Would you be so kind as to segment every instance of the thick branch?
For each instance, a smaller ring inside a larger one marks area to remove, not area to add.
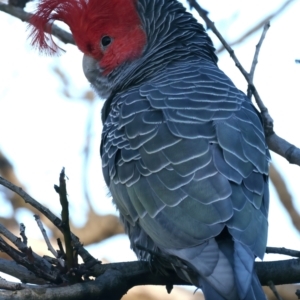
[[[266,140],[268,145],[271,150],[283,157],[287,159],[288,162],[292,164],[296,164],[300,166],[300,149],[295,146],[284,139],[280,137],[274,132],[272,135],[266,137]]]
[[[170,273],[169,277],[152,273],[147,262],[129,262],[125,263],[121,263],[102,265],[101,272],[95,281],[54,288],[49,288],[41,287],[38,292],[28,289],[11,292],[12,291],[0,291],[0,299],[24,299],[27,297],[33,300],[38,299],[73,299],[73,300],[86,298],[89,299],[114,299],[119,300],[131,287],[139,285],[167,285],[171,284],[180,285],[187,285],[187,283],[177,277],[176,273]],[[298,259],[271,262],[256,262],[255,267],[262,285],[267,285],[270,280],[277,284],[294,283],[299,281],[300,269],[300,264]]]
[[[87,281],[83,283],[54,288],[45,286],[41,286],[33,290],[30,286],[23,285],[19,286],[22,290],[14,291],[0,291],[0,299],[22,299],[26,298],[35,299],[53,299],[57,298],[64,299],[82,299],[87,296],[89,300],[101,298],[106,299],[120,299],[131,287],[139,285],[163,285],[170,286],[174,284],[186,285],[187,283],[181,279],[171,270],[168,276],[156,273],[151,270],[148,262],[132,262],[111,264],[103,265],[93,258],[82,246],[74,235],[72,235],[72,240],[75,246],[85,263],[86,274],[96,277],[96,281],[92,282]],[[262,285],[267,285],[270,280],[277,284],[295,283],[299,281],[300,271],[300,261],[297,259],[271,262],[259,262],[255,264],[256,270],[259,278]],[[0,177],[0,184],[5,186],[18,193],[26,201],[42,212],[45,212],[51,221],[56,222],[59,229],[61,226],[61,221],[48,210],[22,190],[11,183]],[[11,256],[28,268],[33,270],[34,264],[39,262],[33,252],[34,257],[32,265],[27,263],[28,258],[19,255],[17,250],[12,250],[2,239],[1,244],[2,249],[7,252],[11,252]],[[46,274],[38,273],[49,282],[57,282],[57,269],[53,269],[50,274]],[[2,227],[2,232],[20,247],[25,248],[21,240],[16,241],[16,237],[8,234]],[[152,264],[152,270],[156,266]]]

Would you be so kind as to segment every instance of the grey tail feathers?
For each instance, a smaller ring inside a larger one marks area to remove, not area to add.
[[[266,298],[254,269],[254,261],[255,257],[252,251],[246,246],[237,241],[233,240],[231,236],[227,231],[223,231],[217,238],[213,238],[195,247],[182,249],[163,249],[169,254],[173,255],[187,267],[182,269],[178,263],[174,267],[179,277],[188,281],[202,289],[206,300],[266,300]]]
[[[201,285],[202,283],[202,290],[205,296],[205,300],[267,300],[267,299],[263,291],[257,276],[255,272],[253,272],[251,285],[245,297],[241,298],[239,296],[235,299],[231,299],[225,298],[221,295],[207,282],[203,280],[202,279]]]

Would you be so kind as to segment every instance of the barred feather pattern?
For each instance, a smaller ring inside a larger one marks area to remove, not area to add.
[[[124,65],[125,71],[110,75],[118,82],[103,109],[103,128],[101,150],[104,177],[119,211],[134,250],[140,259],[150,260],[154,251],[170,258],[169,265],[175,269],[179,276],[203,289],[207,300],[260,300],[265,298],[254,269],[254,257],[263,258],[267,239],[269,194],[268,189],[268,168],[270,157],[266,144],[261,121],[252,103],[217,66],[211,42],[201,26],[175,0],[138,0],[139,13],[148,36],[148,45],[143,56],[130,66]],[[140,250],[139,244],[150,251]],[[152,31],[155,26],[160,31]]]

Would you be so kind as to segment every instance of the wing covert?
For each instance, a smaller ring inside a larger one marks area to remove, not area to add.
[[[138,223],[159,248],[181,248],[195,246],[210,238],[219,235],[226,225],[234,239],[249,247],[256,255],[263,256],[262,246],[266,238],[267,226],[267,182],[269,154],[264,139],[261,123],[251,103],[232,83],[223,73],[212,64],[204,61],[200,67],[180,65],[171,66],[155,80],[130,90],[115,98],[103,131],[102,160],[105,177],[114,199],[122,214],[130,224]],[[257,241],[255,228],[259,228],[266,233]]]

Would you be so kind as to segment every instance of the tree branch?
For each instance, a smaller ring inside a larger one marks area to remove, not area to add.
[[[71,234],[75,247],[82,257],[85,263],[79,266],[79,274],[87,276],[85,282],[76,284],[61,288],[56,284],[67,279],[62,277],[61,268],[57,262],[53,259],[40,258],[33,252],[18,238],[0,227],[2,233],[18,246],[23,251],[19,252],[6,244],[2,238],[0,238],[0,245],[3,250],[8,253],[18,262],[22,264],[37,275],[29,278],[32,281],[37,281],[36,276],[44,279],[47,282],[56,283],[55,288],[43,285],[32,290],[29,286],[22,284],[19,291],[4,291],[0,292],[0,300],[5,298],[16,299],[23,299],[25,295],[29,295],[30,299],[56,299],[59,294],[60,299],[80,299],[87,297],[90,299],[96,299],[102,297],[105,299],[120,299],[132,286],[153,284],[170,286],[174,284],[186,285],[189,284],[181,279],[171,270],[166,270],[168,275],[159,274],[154,272],[155,266],[143,261],[109,264],[103,265],[96,260],[84,249],[75,236]],[[255,267],[260,281],[262,285],[267,285],[270,280],[277,284],[295,283],[299,281],[300,269],[300,259],[290,259],[290,260],[267,262],[256,262]],[[31,197],[21,189],[1,177],[0,178],[0,184],[1,184],[16,192],[37,209],[47,215],[56,225],[61,231],[61,220],[53,215],[50,211]],[[274,252],[287,254],[297,256],[298,252],[286,249],[281,249],[267,248],[267,252]],[[21,272],[19,267],[17,271],[13,271],[6,272],[15,276]],[[92,282],[88,280],[89,275],[96,277],[96,281]],[[28,270],[24,274],[30,274]],[[0,263],[0,270],[3,270]]]
[[[272,247],[267,247],[266,249],[266,253],[269,254],[277,254],[286,255],[288,256],[300,258],[300,251],[288,249],[283,247],[282,248]]]
[[[283,300],[279,293],[278,292],[273,282],[273,281],[270,280],[268,284],[271,290],[275,296],[277,300]]]
[[[289,215],[292,221],[295,228],[299,231],[300,231],[300,216],[295,206],[292,195],[291,194],[288,189],[287,185],[283,177],[280,173],[276,168],[272,162],[270,166],[269,172],[271,181],[273,182],[275,188],[279,198]],[[298,257],[300,258],[300,254]],[[282,254],[284,253],[279,253]]]
[[[263,32],[259,41],[257,45],[256,44],[256,49],[252,63],[251,68],[249,75],[249,84],[253,85],[253,82],[255,70],[256,66],[257,66],[259,53],[263,42],[265,38],[267,32],[270,27],[270,23],[268,20],[264,26]],[[249,88],[248,91],[247,95],[250,100],[251,98],[253,93],[251,88]]]
[[[151,272],[149,263],[140,261],[132,262],[120,263],[101,265],[101,274],[98,275],[96,280],[91,282],[79,283],[73,285],[53,288],[41,286],[38,292],[29,288],[29,286],[22,286],[23,289],[13,293],[10,291],[0,291],[0,299],[24,299],[25,296],[33,300],[38,299],[58,299],[62,300],[67,299],[82,299],[87,296],[90,299],[119,299],[131,288],[138,285],[168,285],[172,284],[179,285],[190,285],[176,276],[175,272],[170,272],[169,277]],[[258,262],[254,264],[259,278],[262,285],[267,285],[271,278],[275,285],[294,282],[299,282],[300,268],[300,264],[298,259],[287,260],[272,262]]]
[[[0,2],[0,11],[4,12],[13,16],[19,19],[24,22],[28,22],[28,24],[30,19],[32,15],[33,14],[25,12],[22,8],[6,4]],[[72,35],[68,32],[64,30],[53,24],[51,28],[52,28],[51,34],[56,37],[61,41],[66,44],[71,44],[75,45],[75,42]]]
[[[63,168],[60,174],[59,179],[59,183],[60,181],[59,187],[55,185],[55,189],[59,196],[62,209],[61,215],[62,217],[62,226],[65,244],[66,254],[66,259],[68,270],[70,270],[73,266],[73,256],[72,241],[69,223],[69,205],[67,197],[67,192],[65,178],[65,169]]]
[[[48,249],[52,254],[55,258],[57,258],[59,257],[57,252],[53,247],[48,237],[46,230],[45,230],[43,225],[41,221],[39,216],[38,215],[34,215],[34,217],[38,226],[39,227],[45,241]],[[60,265],[64,266],[63,264]]]
[[[232,47],[237,45],[244,41],[247,38],[252,35],[265,25],[263,24],[265,24],[279,15],[291,4],[296,0],[287,0],[276,10],[267,16],[257,24],[255,25],[251,28],[249,30],[236,40],[230,43],[231,48]],[[225,50],[226,50],[224,46],[223,45],[215,52],[218,53],[218,54]]]
[[[240,71],[244,77],[248,84],[251,89],[257,104],[260,110],[264,125],[266,139],[268,146],[271,150],[287,159],[289,163],[296,164],[300,166],[300,149],[291,144],[282,138],[276,135],[273,128],[273,120],[270,115],[267,108],[264,104],[250,78],[250,76],[240,63],[233,50],[220,33],[217,29],[213,22],[209,18],[206,11],[198,4],[196,0],[188,0],[190,6],[195,8],[207,25],[208,29],[209,27],[219,39],[227,51],[228,51],[236,66]],[[286,2],[289,3],[294,0],[290,0]]]
[[[21,265],[14,261],[9,260],[0,258],[0,271],[6,274],[8,274],[19,279],[20,281],[24,283],[41,284],[45,284],[47,281],[42,278],[38,277],[32,272],[27,269],[27,268]]]
[[[117,234],[124,233],[124,229],[117,216],[112,214],[104,215],[99,215],[91,208],[87,213],[86,222],[84,226],[79,227],[75,226],[70,220],[70,226],[71,230],[75,235],[80,236],[83,244],[87,245],[100,242],[108,238]],[[13,166],[6,156],[0,151],[0,175],[17,186],[19,187],[23,187],[23,185],[18,178],[16,174]],[[32,206],[26,205],[21,197],[15,193],[5,189],[3,191],[7,199],[13,207],[14,212],[18,209],[23,207],[38,215],[39,211]],[[53,236],[52,240],[59,237],[60,233],[56,226],[51,223],[43,214],[40,214],[41,221],[51,230]],[[8,228],[15,228],[19,227],[15,219],[15,218],[6,219],[1,217],[0,222]],[[92,92],[88,92],[83,96],[87,99],[84,101],[92,101],[94,96]],[[100,228],[96,232],[93,228]]]
[[[2,177],[0,175],[0,185],[2,185],[6,187],[20,196],[24,201],[32,206],[45,216],[63,233],[63,225],[61,220],[50,211],[50,210],[34,199],[29,195],[21,188],[16,186]],[[71,233],[72,240],[74,247],[78,249],[79,254],[86,263],[91,262],[95,263],[97,262],[83,247],[78,238],[78,237]]]

